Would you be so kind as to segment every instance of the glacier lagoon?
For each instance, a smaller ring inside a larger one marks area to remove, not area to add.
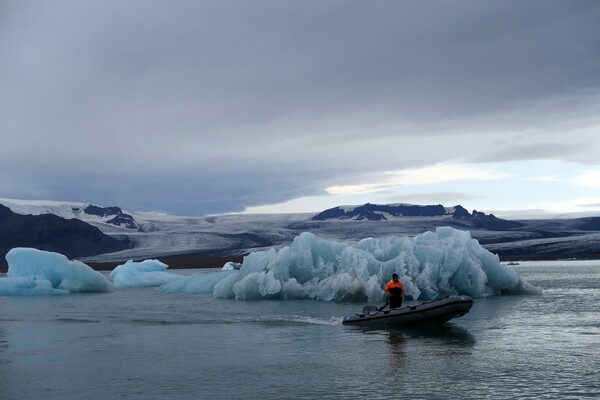
[[[132,265],[121,270],[139,270],[123,280],[140,287],[115,287],[109,292],[30,296],[0,296],[0,398],[9,400],[26,398],[97,399],[113,398],[182,399],[247,397],[251,398],[389,398],[390,387],[399,398],[541,398],[570,398],[600,395],[600,385],[597,381],[600,332],[600,262],[531,262],[512,267],[500,265],[500,281],[510,281],[513,287],[528,288],[519,295],[499,295],[485,286],[469,314],[444,326],[413,329],[364,330],[341,325],[342,316],[358,311],[368,299],[368,290],[346,290],[341,293],[363,293],[357,298],[344,296],[336,301],[280,297],[271,289],[261,292],[260,280],[240,285],[248,275],[274,273],[295,249],[288,250],[256,254],[252,263],[238,271],[175,271],[180,279],[167,278],[160,288],[142,275],[154,271],[166,273],[160,265],[149,262],[143,267]],[[446,282],[454,282],[431,259],[427,278],[416,289],[439,288]],[[441,235],[451,254],[472,254],[468,248],[469,238],[458,239]],[[339,280],[347,283],[341,257],[332,256]],[[450,262],[456,273],[474,266],[472,257],[462,257],[472,262]],[[235,280],[226,296],[214,288],[225,279]],[[298,243],[304,245],[329,246],[307,236]],[[262,289],[278,285],[265,280]],[[255,300],[241,300],[250,292]],[[274,266],[265,271],[265,259]],[[356,246],[341,251],[356,253]],[[526,292],[541,286],[543,292]],[[415,278],[425,271],[417,268]],[[293,293],[320,293],[308,290]]]

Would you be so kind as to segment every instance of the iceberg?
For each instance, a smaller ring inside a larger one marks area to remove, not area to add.
[[[113,281],[114,287],[119,288],[148,287],[155,287],[180,279],[180,275],[164,272],[169,266],[157,260],[145,260],[141,262],[136,262],[129,260],[124,264],[117,266],[111,271],[110,276]]]
[[[225,278],[233,272],[233,270],[226,270],[213,273],[198,273],[188,276],[182,276],[178,279],[159,287],[159,290],[165,293],[180,293],[211,294],[215,284]]]
[[[482,297],[504,294],[540,294],[541,290],[520,277],[515,271],[501,264],[498,256],[485,249],[468,232],[440,226],[435,232],[426,232],[413,238],[403,237],[368,238],[352,244],[320,239],[310,232],[302,233],[294,239],[291,245],[280,249],[254,252],[245,257],[239,270],[234,269],[185,277],[160,289],[169,292],[207,293],[211,291],[215,297],[243,300],[270,299],[315,299],[328,301],[359,302],[381,302],[384,296],[383,287],[394,272],[398,273],[404,286],[407,299],[418,300],[434,299],[449,295],[468,295],[472,297]]]
[[[57,294],[64,294],[69,293],[69,290],[53,288],[51,282],[46,279],[35,277],[7,277],[5,278],[0,278],[0,296],[36,295]]]
[[[7,253],[6,258],[8,265],[7,278],[0,278],[0,294],[5,296],[20,295],[63,294],[77,292],[109,292],[112,288],[111,283],[101,274],[80,261],[72,260],[61,254],[29,248],[13,248]]]
[[[221,271],[183,276],[166,272],[167,265],[157,260],[130,261],[117,267],[110,273],[114,286],[120,288],[158,286],[163,293],[188,293],[211,294],[216,297],[243,300],[276,299],[315,299],[327,301],[358,302],[378,302],[384,299],[383,287],[394,272],[398,273],[404,286],[407,299],[414,300],[434,299],[449,295],[468,295],[472,297],[482,297],[504,294],[541,294],[541,288],[533,286],[511,269],[501,264],[498,257],[481,246],[468,232],[440,226],[435,232],[426,232],[413,238],[403,237],[366,238],[354,244],[317,238],[313,233],[305,232],[296,237],[290,245],[277,250],[257,251],[245,257],[242,264],[228,264]],[[7,255],[9,270],[6,278],[0,278],[0,295],[58,294],[74,292],[109,292],[113,285],[103,275],[78,261],[71,261],[61,254],[25,248],[14,248]]]
[[[242,264],[230,261],[226,263],[225,263],[221,270],[225,271],[238,270],[240,269]]]

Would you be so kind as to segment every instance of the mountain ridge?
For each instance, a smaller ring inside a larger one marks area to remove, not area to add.
[[[31,247],[43,250],[61,253],[70,258],[82,257],[124,250],[129,248],[129,240],[125,238],[121,240],[104,234],[100,229],[76,218],[66,219],[53,214],[31,215],[24,215],[15,213],[9,208],[0,203],[0,266],[6,266],[5,256],[8,251],[16,247]]]
[[[460,205],[456,205],[452,207],[445,207],[441,204],[433,205],[391,204],[375,204],[368,203],[358,206],[338,206],[323,211],[310,218],[314,221],[325,221],[334,219],[343,220],[353,220],[360,221],[364,220],[375,221],[386,221],[390,219],[407,217],[444,218],[455,220],[469,221],[472,227],[486,229],[506,230],[520,227],[523,224],[516,222],[498,218],[492,214],[487,214],[474,210],[470,214],[465,208]]]
[[[108,223],[109,220],[125,213],[118,207],[100,207],[91,209],[91,215],[79,211],[74,213],[73,208],[85,208],[91,204],[77,203],[28,204],[21,200],[20,211],[38,213],[51,210],[61,215],[80,218],[98,228],[106,234],[116,238],[126,237],[130,240],[131,246],[124,250],[80,258],[85,262],[118,262],[130,259],[141,260],[146,258],[173,257],[193,259],[208,257],[240,257],[255,251],[282,247],[290,244],[294,237],[306,231],[311,232],[323,239],[345,242],[355,242],[370,237],[399,236],[415,236],[442,226],[468,231],[483,246],[504,260],[524,260],[578,258],[600,258],[600,217],[588,217],[569,219],[507,220],[476,210],[469,212],[462,206],[446,207],[439,205],[426,206],[410,205],[412,212],[399,213],[398,204],[378,205],[369,203],[358,206],[341,206],[332,208],[339,216],[331,217],[332,211],[325,210],[320,213],[264,214],[230,214],[201,217],[183,217],[157,213],[128,211],[139,229],[134,229]],[[344,214],[358,208],[356,216],[364,215],[362,219],[345,217]],[[368,219],[369,212],[382,214],[385,218]],[[325,212],[328,218],[314,218]]]
[[[12,199],[4,199],[0,198],[0,203],[8,207],[15,213],[25,215],[31,214],[32,215],[53,214],[66,219],[76,218],[92,225],[100,227],[107,224],[119,228],[124,228],[132,230],[138,230],[139,226],[133,215],[124,212],[120,207],[114,206],[103,207],[89,203],[85,203],[50,201],[41,201],[37,200],[33,201]]]

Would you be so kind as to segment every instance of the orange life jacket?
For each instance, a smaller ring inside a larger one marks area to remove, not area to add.
[[[392,280],[388,282],[385,288],[385,292],[389,294],[389,290],[395,287],[400,289],[402,298],[404,295],[404,289],[402,284],[400,281],[396,282],[395,282]]]

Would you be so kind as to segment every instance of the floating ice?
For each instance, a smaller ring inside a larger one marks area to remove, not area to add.
[[[214,273],[198,273],[188,276],[183,276],[178,279],[171,282],[160,287],[160,291],[167,293],[176,293],[181,292],[203,294],[212,293],[214,285],[221,280],[225,278],[233,272],[233,270],[227,270],[223,271],[219,271]]]
[[[172,274],[165,271],[169,266],[157,260],[145,260],[141,262],[135,262],[130,260],[123,264],[118,266],[110,273],[114,286],[118,288],[145,287],[156,287],[171,282],[180,278],[180,275]]]
[[[33,295],[58,294],[64,294],[68,293],[68,290],[58,289],[53,288],[51,282],[46,279],[35,277],[9,277],[5,278],[0,278],[0,296]]]
[[[79,261],[69,259],[61,254],[29,248],[14,248],[7,253],[6,258],[8,265],[7,278],[0,278],[0,295],[27,295],[50,294],[62,294],[72,292],[107,292],[111,290],[112,284],[100,273]]]
[[[239,270],[240,269],[242,264],[230,261],[226,263],[225,264],[222,268],[223,271]]]
[[[456,230],[449,227],[441,227],[413,238],[403,237],[369,238],[353,244],[318,239],[315,235],[306,232],[295,238],[292,244],[279,250],[253,252],[245,258],[240,269],[230,271],[225,277],[222,272],[211,274],[201,274],[186,282],[178,281],[169,285],[169,291],[198,292],[206,293],[211,287],[214,296],[221,298],[250,299],[293,299],[310,298],[322,300],[380,302],[384,295],[382,288],[394,272],[399,274],[408,299],[432,299],[447,295],[465,294],[475,297],[504,294],[540,294],[542,289],[533,286],[499,262],[499,258],[485,249],[465,231]]]

